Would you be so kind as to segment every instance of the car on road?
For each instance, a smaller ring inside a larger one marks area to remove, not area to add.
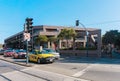
[[[33,52],[29,54],[29,61],[31,61],[39,63],[53,63],[55,59],[53,54],[51,54],[44,50],[40,51],[33,51]]]
[[[26,50],[23,50],[19,49],[21,50],[16,50],[16,53],[13,54],[13,58],[18,59],[16,58],[21,59],[27,58],[26,57]]]
[[[4,57],[12,57],[15,52],[14,50],[5,50],[4,53]]]
[[[3,55],[5,50],[3,49],[0,50],[0,55]]]
[[[56,51],[50,48],[44,48],[43,50],[47,51],[49,53],[54,55],[55,59],[59,59],[60,57],[60,56],[59,52]]]

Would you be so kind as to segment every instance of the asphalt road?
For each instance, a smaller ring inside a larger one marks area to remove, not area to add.
[[[0,60],[0,81],[88,81],[90,80],[79,79],[81,78],[76,78],[74,77],[61,74],[48,71],[41,70],[40,68],[38,69],[34,67],[26,67],[18,65],[3,61]],[[41,63],[40,65],[42,65]],[[52,65],[51,63],[50,65]]]
[[[54,72],[52,73],[57,73],[68,76],[77,78],[89,80],[94,81],[120,81],[120,60],[118,59],[99,59],[93,60],[93,58],[89,59],[81,59],[75,58],[77,59],[73,58],[72,59],[66,58],[68,59],[58,61],[52,64],[45,64],[35,65],[34,68],[39,69],[45,71]]]
[[[64,57],[54,63],[50,64],[43,64],[29,63],[35,66],[31,67],[26,67],[18,65],[3,61],[0,60],[0,81],[120,81],[120,61],[119,59],[115,59],[97,58],[81,58],[77,57],[73,58],[69,57]]]
[[[0,81],[49,81],[40,77],[35,76],[21,71],[27,68],[19,65],[18,65],[3,61],[0,60]]]
[[[25,67],[14,64],[0,60],[0,74],[10,72],[17,70],[21,70],[25,68]]]

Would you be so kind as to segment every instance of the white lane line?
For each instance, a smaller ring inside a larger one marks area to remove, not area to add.
[[[0,74],[6,77],[12,81],[48,81],[41,78],[37,77],[27,74],[23,73],[19,71],[15,71],[11,72]],[[11,76],[12,75],[14,76]]]
[[[29,73],[30,72],[31,74],[33,74],[33,75],[37,75],[44,78],[45,77],[46,79],[51,79],[52,81],[90,81],[90,80],[80,79],[80,78],[70,77],[70,76],[62,75],[62,74],[54,73],[54,72],[50,72],[50,71],[44,71],[36,68],[28,68],[28,69],[21,70]],[[32,72],[32,73],[31,72]],[[52,79],[51,78],[52,78]]]
[[[91,65],[88,66],[84,69],[72,75],[74,77],[79,77],[85,73],[87,71],[89,71],[87,70],[93,66]]]

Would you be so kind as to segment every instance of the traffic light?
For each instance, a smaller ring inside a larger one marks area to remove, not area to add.
[[[27,31],[33,30],[32,29],[33,25],[32,27],[33,21],[32,23],[33,18],[26,18],[26,25]]]
[[[79,20],[76,20],[76,26],[79,26]]]

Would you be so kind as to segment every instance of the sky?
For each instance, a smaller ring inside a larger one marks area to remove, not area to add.
[[[33,18],[33,26],[38,25],[43,25],[68,26],[75,26],[75,21],[79,19],[80,23],[84,24],[86,28],[98,28],[102,30],[102,35],[105,34],[106,31],[113,30],[120,30],[120,0],[0,0],[0,43],[4,44],[4,39],[19,32],[23,30],[23,24],[25,23],[25,19],[28,17]],[[81,25],[80,27],[82,27]]]

